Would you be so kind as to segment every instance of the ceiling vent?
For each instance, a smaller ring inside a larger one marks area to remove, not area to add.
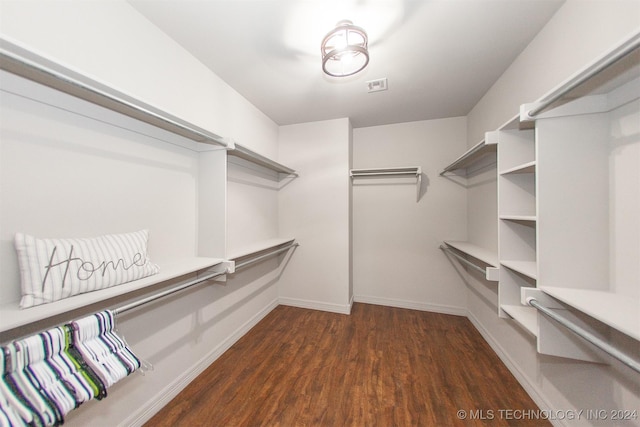
[[[373,92],[384,91],[388,89],[387,82],[387,78],[383,78],[381,79],[373,80],[367,82],[368,91],[369,93]]]

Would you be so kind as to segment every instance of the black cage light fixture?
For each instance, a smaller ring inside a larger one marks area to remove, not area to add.
[[[368,41],[368,37],[365,31],[361,28],[356,26],[349,20],[342,20],[337,23],[335,28],[324,37],[321,46],[323,71],[327,74],[334,77],[346,77],[357,73],[365,68],[369,62]]]

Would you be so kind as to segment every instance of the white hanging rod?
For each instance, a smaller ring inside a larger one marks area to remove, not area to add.
[[[219,136],[133,98],[105,85],[64,67],[12,43],[0,38],[0,69],[47,86],[154,126],[200,143],[211,144],[226,147],[226,142]]]
[[[457,253],[452,249],[448,247],[441,245],[440,244],[440,249],[448,252],[455,257],[460,261],[470,267],[480,272],[484,275],[486,274],[486,269],[475,264],[466,259]]]
[[[559,100],[568,93],[616,62],[631,53],[635,50],[640,47],[640,34],[635,34],[633,37],[613,51],[609,53],[597,61],[588,68],[580,75],[572,79],[555,90],[543,100],[533,104],[535,106],[526,112],[528,119],[532,119],[555,102]]]
[[[220,276],[227,274],[226,270],[222,272],[215,272],[193,280],[156,294],[152,295],[122,306],[112,310],[114,317],[118,315],[139,307],[148,303],[168,296],[186,289],[203,283]]]
[[[533,297],[530,297],[526,299],[527,304],[535,308],[544,314],[562,325],[578,336],[584,339],[606,353],[617,359],[635,371],[640,373],[640,363],[626,354],[620,351],[603,340],[583,328],[546,307],[542,305]]]
[[[399,167],[397,168],[383,168],[361,169],[350,169],[350,175],[352,178],[364,176],[382,176],[399,175],[403,175],[420,176],[421,172],[421,167]]]
[[[251,264],[259,261],[266,258],[288,250],[299,245],[298,243],[293,243],[285,247],[280,248],[265,254],[252,258],[241,263],[237,263],[235,266],[235,270],[237,270]]]

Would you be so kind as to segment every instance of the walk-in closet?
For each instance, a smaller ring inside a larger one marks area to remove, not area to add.
[[[190,425],[601,426],[640,426],[640,0],[387,0],[345,1],[0,0],[0,426],[141,426]]]

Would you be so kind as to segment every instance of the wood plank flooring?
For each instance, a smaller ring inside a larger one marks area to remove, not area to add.
[[[279,306],[227,351],[145,425],[154,427],[171,426],[477,426],[546,426],[552,424],[540,419],[517,419],[519,414],[531,414],[539,409],[468,320],[463,317],[355,303],[350,316],[283,306]],[[466,420],[457,416],[459,410],[465,410]],[[531,411],[510,414],[501,410]]]

